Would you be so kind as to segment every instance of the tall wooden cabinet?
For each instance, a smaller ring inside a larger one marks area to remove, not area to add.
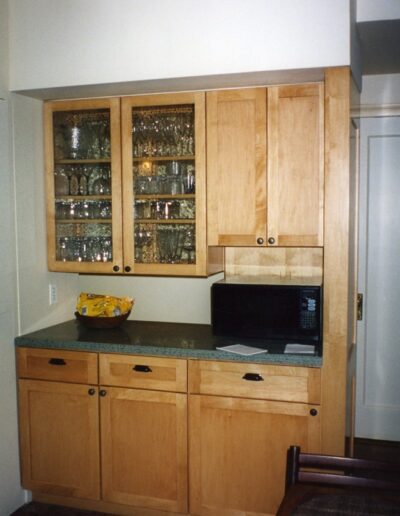
[[[226,91],[207,92],[207,151],[208,245],[237,246],[323,246],[324,151],[323,86],[318,83],[301,85]]]

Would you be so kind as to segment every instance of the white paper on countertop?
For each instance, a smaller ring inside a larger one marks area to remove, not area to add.
[[[296,343],[292,343],[290,344],[286,344],[285,348],[284,353],[307,354],[314,354],[315,352],[315,346],[313,345],[301,344]]]
[[[216,349],[218,350],[225,351],[241,355],[248,356],[264,353],[268,353],[268,349],[262,349],[249,346],[240,344],[233,344],[235,345],[230,345],[222,347],[217,347]]]

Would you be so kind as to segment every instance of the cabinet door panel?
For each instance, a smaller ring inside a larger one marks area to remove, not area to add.
[[[22,484],[24,488],[39,492],[59,495],[93,499],[99,499],[100,492],[98,398],[96,388],[96,395],[88,395],[89,386],[85,385],[29,380],[19,380],[19,402],[22,475]]]
[[[120,102],[118,98],[46,102],[44,106],[47,230],[48,267],[50,271],[73,272],[110,273],[122,270],[121,156],[120,133]]]
[[[186,415],[187,395],[183,394],[116,388],[106,388],[107,393],[101,400],[102,453],[103,499],[107,501],[178,512],[185,512],[187,505],[187,424]]]
[[[257,237],[265,237],[266,229],[266,89],[254,89],[207,92],[207,191],[208,241],[209,245],[240,246],[256,245]]]
[[[191,480],[190,507],[190,514],[230,516],[247,513],[257,515],[275,514],[284,493],[284,486],[287,448],[294,443],[313,453],[320,450],[320,415],[313,416],[309,413],[311,406],[306,404],[237,399],[225,397],[191,395],[189,408],[190,420],[190,476]]]
[[[268,87],[268,238],[275,238],[275,245],[286,246],[321,246],[323,242],[323,179],[324,163],[323,84],[311,84],[302,86]]]

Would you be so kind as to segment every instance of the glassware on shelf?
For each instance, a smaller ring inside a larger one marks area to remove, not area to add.
[[[179,105],[177,106],[143,107],[137,108],[133,108],[132,117],[133,155],[135,157],[180,156],[193,155],[195,150],[194,147],[194,105]]]
[[[56,168],[54,180],[55,190],[55,195],[59,196],[68,195],[69,193],[69,180],[68,175],[64,167],[61,167],[57,169]]]
[[[109,111],[101,109],[99,110],[87,110],[67,112],[53,112],[54,142],[55,160],[69,159],[73,160],[84,159],[109,159],[111,154],[111,145]]]

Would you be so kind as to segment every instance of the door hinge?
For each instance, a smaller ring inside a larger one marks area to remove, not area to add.
[[[363,319],[363,295],[362,293],[358,293],[357,296],[357,320],[360,321]]]

